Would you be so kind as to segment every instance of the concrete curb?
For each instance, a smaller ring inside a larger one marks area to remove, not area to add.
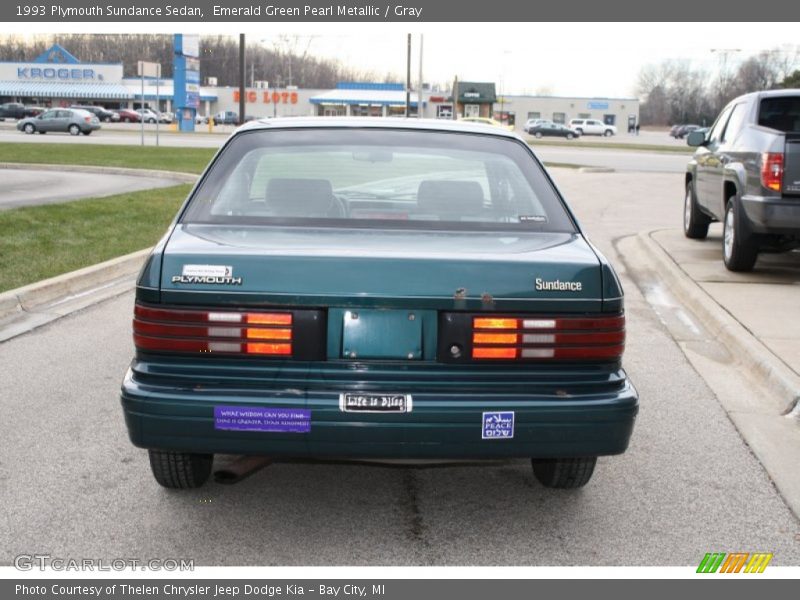
[[[684,272],[681,268],[652,236],[657,231],[641,232],[637,237],[642,247],[654,262],[668,287],[680,298],[685,301],[686,306],[729,350],[740,365],[762,381],[765,387],[775,394],[782,407],[782,414],[800,420],[800,377],[734,318]]]
[[[63,171],[121,175],[159,178],[173,180],[179,183],[195,183],[200,176],[196,174],[161,170],[83,165],[59,164],[21,163],[0,162],[0,169],[8,169],[46,171]]]
[[[8,291],[0,293],[0,320],[9,319],[22,313],[31,312],[69,296],[81,293],[91,288],[121,277],[136,275],[152,249],[148,248],[94,265]]]

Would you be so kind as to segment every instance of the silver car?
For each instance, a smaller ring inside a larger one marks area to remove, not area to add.
[[[57,109],[49,109],[35,117],[31,117],[20,120],[17,124],[17,129],[28,134],[33,134],[37,132],[44,134],[50,132],[64,132],[76,136],[80,134],[89,135],[94,131],[102,128],[96,115],[81,109],[59,108]]]

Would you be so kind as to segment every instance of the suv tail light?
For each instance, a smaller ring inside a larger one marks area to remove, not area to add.
[[[146,306],[136,303],[133,322],[133,337],[137,350],[149,352],[190,353],[207,353],[221,355],[250,355],[262,357],[278,357],[305,360],[319,360],[324,358],[325,341],[325,314],[319,310],[258,311],[254,310],[233,311],[205,310],[194,310]]]
[[[625,315],[579,316],[493,316],[456,313],[447,313],[442,315],[439,332],[439,359],[445,362],[488,361],[496,360],[515,361],[584,361],[591,360],[608,361],[619,360],[623,354],[625,339]]]
[[[784,166],[784,157],[782,153],[762,153],[761,174],[761,182],[763,187],[775,191],[781,191],[782,185]]]

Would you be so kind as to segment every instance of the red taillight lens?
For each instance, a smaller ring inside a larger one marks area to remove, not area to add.
[[[500,316],[492,317],[449,314],[445,316],[441,333],[447,346],[442,355],[454,360],[462,355],[460,341],[455,341],[451,344],[447,339],[460,340],[470,348],[464,357],[476,360],[511,360],[530,361],[553,360],[617,360],[622,356],[625,340],[625,319],[623,315],[566,317],[556,316]],[[456,331],[463,327],[470,327],[469,337],[464,340],[464,334]]]
[[[781,191],[783,181],[784,161],[784,157],[782,153],[762,153],[761,174],[761,184],[766,188],[775,191]]]
[[[190,353],[244,354],[289,357],[294,355],[295,320],[293,312],[271,312],[249,311],[245,312],[164,308],[157,308],[136,304],[133,323],[134,342],[138,350]],[[319,337],[324,319],[319,311],[299,311],[302,330],[311,332],[310,337]],[[315,347],[320,345],[319,340],[313,340]],[[300,354],[313,354],[317,351],[308,351]]]

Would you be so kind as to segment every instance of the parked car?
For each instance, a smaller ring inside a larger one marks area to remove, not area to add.
[[[510,131],[514,130],[514,125],[506,125],[501,122],[491,118],[479,117],[464,117],[458,120],[468,123],[472,123],[492,126],[501,128]]]
[[[232,111],[222,111],[217,113],[212,116],[214,125],[239,125],[239,113]]]
[[[677,133],[682,126],[684,125],[680,124],[675,124],[673,125],[672,125],[669,131],[669,136],[677,139]]]
[[[169,124],[173,123],[175,118],[175,114],[167,111],[159,112],[159,121],[162,123]]]
[[[140,114],[142,120],[146,123],[154,124],[160,120],[159,114],[156,112],[148,108],[140,108],[135,111]]]
[[[85,110],[96,115],[100,121],[108,123],[113,122],[118,122],[120,119],[120,115],[116,112],[107,109],[101,106],[91,105],[74,105],[69,108]]]
[[[620,454],[627,448],[638,407],[638,396],[621,365],[626,330],[622,289],[610,264],[588,240],[529,145],[505,130],[462,122],[328,117],[275,119],[243,125],[223,146],[146,262],[137,280],[133,324],[135,355],[122,383],[121,402],[131,442],[148,450],[155,481],[168,488],[200,487],[211,473],[214,454],[262,454],[274,457],[471,458],[528,457],[538,480],[547,487],[578,488],[589,482],[598,456]]]
[[[687,143],[697,149],[687,166],[683,212],[684,233],[688,238],[701,239],[706,238],[711,221],[723,221],[723,262],[731,271],[747,271],[753,268],[760,252],[786,251],[800,247],[800,88],[750,93],[736,98],[727,105],[708,131],[698,130],[689,133]]]
[[[37,116],[48,109],[40,106],[24,106],[24,116],[27,117]]]
[[[12,119],[21,119],[25,117],[25,108],[23,104],[11,102],[11,103],[0,104],[0,120],[3,120],[7,118]]]
[[[58,109],[50,109],[35,117],[29,117],[19,120],[17,124],[17,129],[28,134],[39,133],[43,134],[51,132],[64,132],[76,136],[80,134],[89,135],[94,131],[101,128],[100,122],[94,114],[84,110],[68,108],[60,108]]]
[[[202,115],[198,113],[195,117],[195,123],[198,124],[207,124],[208,122],[209,117],[206,115]]]
[[[537,125],[544,123],[552,123],[552,121],[547,119],[538,118],[534,119],[528,119],[524,125],[522,130],[527,133],[531,133],[531,129]]]
[[[618,134],[616,126],[606,124],[599,120],[593,119],[573,119],[569,121],[569,127],[582,135],[598,135],[607,137]]]
[[[133,110],[124,108],[114,111],[119,113],[120,121],[126,123],[139,123],[141,120],[141,115],[137,112]]]
[[[580,133],[564,125],[552,123],[553,122],[546,122],[544,123],[540,123],[532,127],[529,132],[532,135],[537,138],[541,138],[546,136],[551,137],[563,137],[567,139],[573,139],[580,136]]]
[[[690,124],[684,124],[679,127],[676,132],[674,136],[677,139],[684,139],[690,133],[695,130],[700,129],[700,125]]]

